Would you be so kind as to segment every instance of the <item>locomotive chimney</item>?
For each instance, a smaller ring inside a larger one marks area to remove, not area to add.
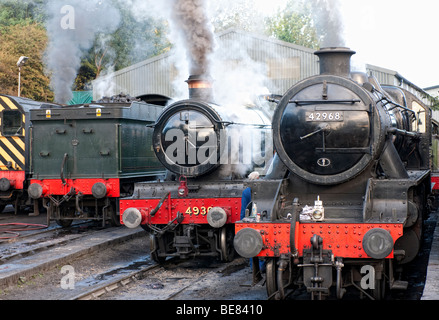
[[[198,75],[191,75],[186,82],[188,83],[189,95],[189,99],[196,99],[205,101],[212,102],[213,100],[212,81],[206,77]]]
[[[348,48],[344,47],[330,47],[326,48],[322,48],[314,53],[314,54],[318,56],[320,61],[320,75],[334,75],[344,77],[350,77],[350,60],[352,55],[356,53]]]

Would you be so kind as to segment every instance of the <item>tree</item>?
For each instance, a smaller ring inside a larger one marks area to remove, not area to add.
[[[259,23],[264,20],[262,13],[254,9],[254,0],[224,0],[222,1],[212,1],[211,6],[212,6],[211,11],[212,23],[215,29],[215,32],[219,32],[231,28],[235,28],[246,31],[264,33],[265,29],[264,23]]]
[[[47,43],[47,36],[44,28],[40,25],[36,23],[29,23],[25,24],[18,24],[0,27],[0,92],[12,95],[17,95],[18,91],[18,69],[16,64],[20,56],[26,56],[30,58],[23,68],[21,68],[21,95],[28,98],[41,101],[53,101],[53,94],[49,87],[49,79],[45,74],[42,59]]]
[[[92,80],[96,79],[103,72],[111,70],[116,71],[157,55],[165,52],[169,50],[171,46],[166,36],[168,27],[166,22],[162,20],[149,18],[140,21],[135,19],[131,10],[123,6],[117,0],[114,4],[118,6],[119,11],[121,15],[121,22],[119,28],[112,34],[98,34],[91,49],[84,54],[78,76],[75,81],[75,90],[85,90]]]
[[[295,0],[290,0],[284,9],[278,11],[277,14],[272,17],[267,18],[266,21],[267,29],[269,34],[277,39],[314,49],[319,49],[319,39],[312,17],[310,7],[305,4],[300,4]]]
[[[45,13],[43,9],[43,3],[47,0],[35,0],[31,1],[15,0],[3,0],[0,4],[0,29],[5,26],[10,26],[19,24],[24,25],[34,22],[40,23],[44,21]]]

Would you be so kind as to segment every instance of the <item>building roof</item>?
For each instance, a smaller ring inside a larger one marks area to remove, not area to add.
[[[288,88],[301,79],[318,74],[318,57],[314,55],[315,50],[266,36],[232,28],[216,33],[217,39],[225,46],[233,46],[237,43],[242,47],[247,47],[249,58],[268,65],[266,69],[269,74],[272,68],[277,68],[278,78],[275,82],[274,87],[279,88],[279,93],[285,92]],[[135,96],[147,93],[154,93],[174,96],[173,82],[177,77],[178,72],[172,62],[174,51],[170,51],[140,62],[93,81],[93,99],[98,99],[96,88],[99,81],[115,80],[111,87],[113,87],[113,92],[107,95],[116,94],[123,92]],[[425,91],[411,82],[396,71],[368,64],[365,67],[367,71],[375,75],[381,84],[394,85],[399,85],[417,94],[421,99],[430,95]],[[294,70],[291,63],[296,63],[296,73],[287,80],[290,70]],[[299,57],[299,61],[291,62],[293,57]],[[229,49],[226,53],[235,51]],[[277,59],[278,63],[273,62]]]

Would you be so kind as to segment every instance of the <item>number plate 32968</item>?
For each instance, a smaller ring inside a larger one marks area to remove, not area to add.
[[[306,112],[306,121],[315,122],[340,122],[344,120],[344,117],[343,112],[338,111],[334,112],[328,111],[322,112],[318,111],[320,112]]]

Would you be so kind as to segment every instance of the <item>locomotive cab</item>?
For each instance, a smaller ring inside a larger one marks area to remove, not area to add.
[[[7,204],[13,204],[16,214],[20,209],[31,205],[32,203],[28,197],[26,190],[28,186],[29,173],[29,132],[30,122],[29,118],[30,110],[50,106],[55,106],[55,104],[34,101],[26,98],[3,95],[0,94],[0,213]],[[34,214],[38,214],[38,208],[34,207]]]

